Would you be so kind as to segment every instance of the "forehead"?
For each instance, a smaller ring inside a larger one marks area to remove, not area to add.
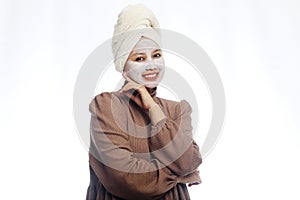
[[[132,51],[136,52],[137,51],[146,51],[160,49],[159,45],[157,43],[150,39],[145,37],[141,37],[141,38],[137,43],[132,50]]]

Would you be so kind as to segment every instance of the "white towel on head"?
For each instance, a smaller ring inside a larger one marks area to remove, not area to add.
[[[135,5],[130,5],[124,8],[118,16],[118,20],[114,27],[114,34],[112,40],[112,51],[113,53],[115,66],[117,71],[122,72],[127,59],[131,51],[142,36],[146,37],[153,40],[161,47],[160,33],[159,28],[159,23],[154,14],[154,13],[142,4],[137,4]]]

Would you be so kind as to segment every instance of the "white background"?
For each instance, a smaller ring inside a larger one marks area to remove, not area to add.
[[[87,152],[81,143],[76,131],[72,111],[72,97],[76,77],[85,59],[95,48],[111,36],[118,12],[129,3],[143,2],[156,13],[162,27],[182,33],[202,46],[216,65],[224,84],[226,96],[226,119],[221,138],[213,151],[204,161],[200,168],[203,183],[190,189],[192,199],[216,200],[221,199],[299,199],[300,163],[299,159],[300,145],[300,80],[300,39],[300,3],[296,0],[194,0],[177,1],[171,0],[133,1],[59,0],[54,1],[36,0],[1,0],[0,7],[0,82],[1,94],[0,115],[1,125],[0,156],[1,160],[0,171],[0,199],[50,199],[84,199],[89,181],[88,162]]]

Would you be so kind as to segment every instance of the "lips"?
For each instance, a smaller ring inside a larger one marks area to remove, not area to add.
[[[155,81],[158,77],[159,73],[157,72],[153,72],[155,73],[147,73],[142,75],[143,79],[147,81]]]

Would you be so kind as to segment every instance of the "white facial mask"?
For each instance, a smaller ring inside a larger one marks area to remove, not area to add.
[[[140,62],[129,59],[127,61],[125,67],[127,69],[126,73],[129,78],[138,83],[144,85],[149,88],[152,88],[157,86],[162,79],[164,74],[165,69],[165,65],[164,60],[162,56],[152,58],[153,51],[160,48],[155,42],[150,39],[142,37],[133,49],[133,53],[142,53],[146,55],[146,59]]]

